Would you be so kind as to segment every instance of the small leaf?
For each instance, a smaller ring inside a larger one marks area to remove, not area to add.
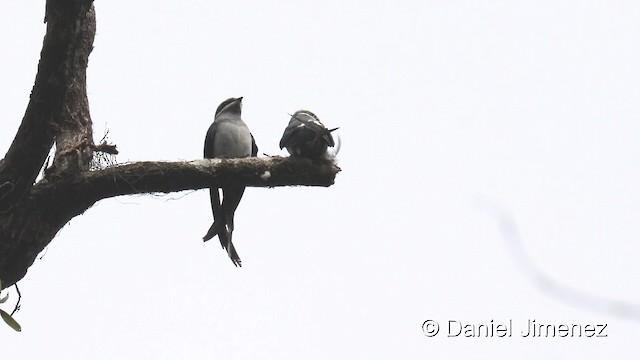
[[[12,328],[16,331],[19,332],[21,331],[21,327],[18,322],[15,321],[9,314],[4,311],[0,309],[0,315],[5,322]]]

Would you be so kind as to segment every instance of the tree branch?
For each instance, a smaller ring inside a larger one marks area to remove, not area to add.
[[[219,159],[205,159],[176,162],[139,162],[109,167],[105,169],[81,173],[77,176],[65,178],[54,181],[43,181],[34,186],[33,199],[37,198],[42,193],[56,193],[66,203],[93,203],[99,200],[115,196],[161,192],[166,193],[186,190],[219,187],[232,184],[250,187],[269,187],[298,185],[313,186],[331,186],[340,168],[331,161],[316,161],[286,157],[275,156],[267,158]],[[78,205],[71,205],[82,211],[87,210]]]
[[[10,286],[23,277],[38,255],[51,241],[57,232],[74,217],[81,214],[101,199],[117,196],[160,192],[164,193],[221,186],[229,184],[241,184],[251,187],[270,187],[295,185],[322,186],[326,187],[332,185],[340,168],[332,161],[317,161],[276,156],[268,158],[220,159],[205,159],[181,162],[139,162],[109,167],[102,170],[82,172],[66,176],[48,178],[35,185],[20,207],[14,209],[5,221],[0,222],[0,238],[5,245],[9,245],[0,255],[0,273],[5,287]]]

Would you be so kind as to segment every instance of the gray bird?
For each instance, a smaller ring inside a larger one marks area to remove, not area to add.
[[[204,158],[240,158],[252,156],[257,156],[258,149],[254,139],[247,126],[241,118],[242,97],[237,98],[230,98],[222,102],[216,110],[214,121],[209,128],[205,137],[204,152]],[[213,214],[214,222],[202,240],[207,241],[218,235],[222,247],[226,250],[234,265],[241,266],[241,261],[232,242],[232,233],[234,229],[234,214],[244,193],[245,187],[241,186],[228,185],[221,188],[223,197],[222,204],[220,200],[220,194],[218,188],[210,188],[210,197]]]
[[[291,119],[283,134],[279,144],[280,149],[286,148],[291,156],[302,157],[317,159],[326,157],[328,147],[334,147],[335,143],[331,133],[339,128],[328,129],[321,123],[317,116],[307,110],[299,110],[293,114]]]

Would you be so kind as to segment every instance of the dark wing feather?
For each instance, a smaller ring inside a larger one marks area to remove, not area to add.
[[[215,156],[213,152],[214,152],[214,141],[217,128],[217,123],[214,122],[209,128],[206,135],[205,139],[204,148],[204,158],[214,158]]]
[[[252,144],[251,155],[252,157],[256,157],[258,153],[258,147],[252,134],[250,134],[251,136]]]
[[[301,123],[297,118],[292,118],[289,123],[284,132],[279,144],[281,150],[282,149],[293,144],[292,141],[296,138],[298,134],[305,127],[300,127]]]

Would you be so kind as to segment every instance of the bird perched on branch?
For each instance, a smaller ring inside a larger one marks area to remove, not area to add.
[[[252,156],[257,156],[258,149],[254,139],[247,126],[241,118],[242,97],[237,98],[230,98],[222,102],[218,107],[215,114],[214,121],[209,128],[205,137],[204,152],[204,158],[240,158]],[[232,235],[234,228],[234,213],[243,195],[245,187],[236,185],[225,185],[222,189],[222,204],[220,200],[219,188],[210,188],[210,197],[213,214],[214,222],[202,240],[207,241],[218,235],[222,247],[226,250],[234,265],[241,266],[241,261],[232,242]]]
[[[317,159],[327,157],[327,151],[328,147],[334,147],[335,143],[331,133],[339,128],[328,129],[322,124],[316,115],[307,110],[299,110],[293,114],[291,119],[288,125],[285,129],[279,144],[280,149],[286,148],[291,156],[302,157]]]

